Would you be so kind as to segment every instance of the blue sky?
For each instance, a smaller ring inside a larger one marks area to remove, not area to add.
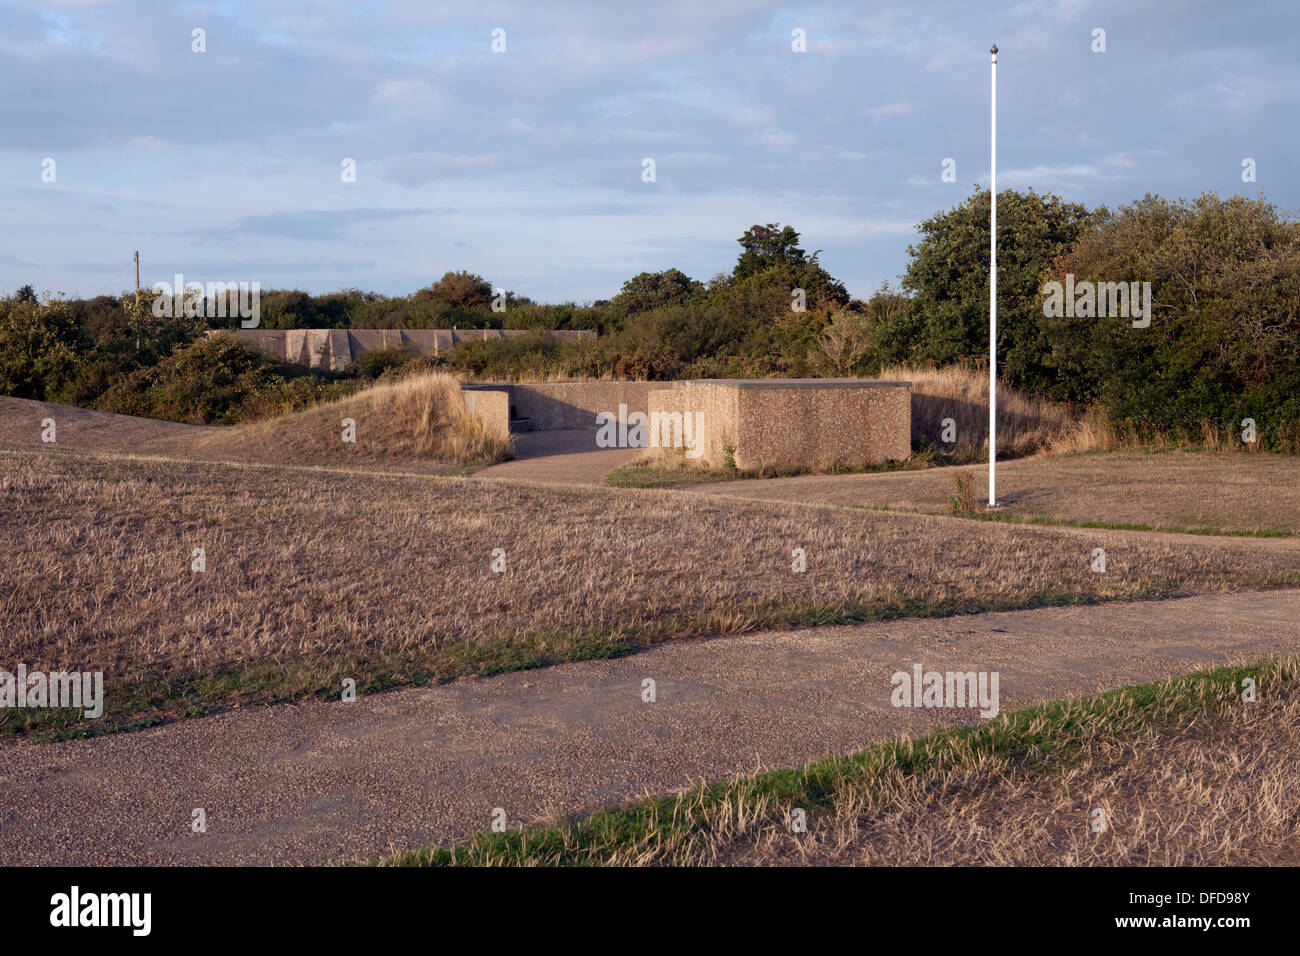
[[[1168,2],[1164,0],[798,4],[719,0],[625,4],[597,2],[180,3],[10,0],[0,7],[0,291],[22,285],[86,296],[131,287],[131,251],[141,250],[143,284],[173,276],[328,291],[349,286],[402,295],[460,267],[543,302],[606,298],[637,272],[676,267],[702,280],[733,266],[740,234],[754,222],[793,224],[828,269],[860,297],[902,272],[917,223],[988,182],[988,46],[999,44],[999,186],[1045,190],[1088,204],[1118,205],[1144,195],[1261,194],[1286,209],[1300,208],[1296,124],[1300,95],[1300,4],[1293,2]],[[1240,180],[1244,157],[1256,160],[1256,183]],[[940,182],[946,157],[956,160],[956,183]],[[356,183],[340,179],[343,159],[356,160]],[[206,30],[206,53],[191,51],[195,28]],[[1094,28],[1105,29],[1106,53],[1092,52]],[[492,30],[505,30],[505,53],[492,52]],[[791,50],[795,29],[806,31],[806,53]],[[641,181],[645,158],[655,160],[656,182]],[[41,181],[45,159],[55,160],[55,182]]]

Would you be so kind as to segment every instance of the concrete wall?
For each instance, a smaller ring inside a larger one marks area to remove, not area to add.
[[[670,384],[653,389],[649,394],[647,411],[651,421],[649,440],[651,448],[668,447],[676,447],[670,445],[666,428],[660,421],[670,418],[680,420],[686,409],[684,389]]]
[[[304,329],[294,330],[238,329],[230,331],[241,341],[275,355],[279,360],[317,367],[325,366],[334,370],[344,369],[362,352],[372,349],[401,347],[426,355],[448,351],[463,343],[534,334],[526,330],[473,329],[453,330],[434,330],[402,329],[394,330]],[[548,333],[564,342],[595,341],[595,332],[583,330],[562,330]]]
[[[650,403],[651,445],[665,444],[663,416],[682,416],[683,450],[693,462],[712,469],[720,469],[732,462],[738,441],[739,391],[722,383],[704,381],[686,381],[652,393]],[[685,439],[693,439],[694,448],[685,448]],[[687,416],[692,416],[690,424],[685,421]]]
[[[675,389],[656,390],[651,397],[650,408],[653,430],[656,413],[699,414],[698,439],[702,453],[694,460],[715,469],[732,464],[741,470],[824,471],[836,466],[861,467],[907,458],[910,454],[911,404],[909,383],[854,379],[814,379],[806,380],[705,380],[678,383]]]
[[[462,388],[461,393],[467,410],[484,428],[486,434],[504,439],[509,436],[509,396],[505,391],[486,389]]]
[[[863,380],[813,380],[806,383],[739,384],[739,414],[736,464],[742,471],[767,467],[785,471],[804,467],[820,472],[836,466],[861,467],[909,458],[911,451],[911,412],[910,383]]]
[[[648,413],[650,391],[662,387],[661,383],[630,381],[626,382],[573,382],[513,384],[508,387],[517,418],[530,419],[533,430],[578,429],[597,429],[596,417],[603,411],[618,416],[620,404],[625,406],[628,414],[636,411]]]
[[[597,416],[605,411],[617,417],[621,405],[626,406],[626,415],[638,411],[648,413],[650,391],[664,387],[659,383],[636,381],[612,382],[583,382],[474,384],[461,386],[464,393],[490,391],[508,395],[509,415],[512,420],[528,420],[531,430],[570,430],[598,428]]]

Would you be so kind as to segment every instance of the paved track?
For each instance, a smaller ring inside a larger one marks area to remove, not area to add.
[[[637,449],[601,449],[595,445],[597,430],[553,430],[523,433],[514,437],[516,459],[476,471],[474,477],[548,484],[577,485],[601,485],[608,472],[634,459]]]
[[[502,807],[511,826],[760,768],[786,766],[959,720],[974,719],[969,712],[894,709],[889,703],[890,675],[919,661],[929,670],[998,670],[1003,709],[1176,674],[1214,664],[1300,650],[1300,589],[873,624],[672,643],[625,659],[571,664],[430,688],[400,690],[347,703],[316,702],[245,709],[133,733],[42,746],[16,740],[0,744],[0,864],[305,864],[338,862],[460,837],[488,827],[493,808]],[[190,833],[191,812],[200,806],[207,814],[207,833]],[[642,703],[641,681],[656,680],[658,701]]]

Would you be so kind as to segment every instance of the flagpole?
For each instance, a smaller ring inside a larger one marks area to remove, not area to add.
[[[996,173],[996,135],[997,131],[996,88],[997,45],[992,45],[991,50],[991,174],[990,182],[991,202],[990,231],[991,236],[990,253],[990,302],[989,381],[989,507],[997,507],[996,486],[996,428],[997,398],[996,394],[997,342],[997,200]]]

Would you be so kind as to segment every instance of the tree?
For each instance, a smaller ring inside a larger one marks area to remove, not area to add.
[[[805,252],[798,246],[800,239],[799,233],[790,226],[783,227],[778,223],[770,223],[765,226],[753,225],[737,240],[743,250],[733,270],[733,280],[741,280],[764,271],[775,265],[784,264],[800,268],[806,264]]]
[[[864,315],[846,310],[836,312],[819,337],[819,349],[837,376],[849,376],[853,374],[858,363],[870,351],[872,343],[869,324]]]
[[[455,308],[467,311],[486,310],[490,307],[493,295],[491,284],[481,276],[467,271],[449,271],[430,287],[417,291],[417,297],[432,299],[445,303]]]
[[[1,305],[0,318],[0,393],[17,397],[40,400],[54,399],[72,380],[76,372],[78,330],[67,303],[59,299],[43,304],[37,301],[15,300]]]
[[[988,345],[990,193],[979,189],[964,202],[919,224],[920,243],[907,249],[910,259],[902,284],[905,292],[911,293],[913,313],[905,322],[911,340],[907,358],[914,362],[931,359],[941,364],[987,362]],[[998,269],[999,363],[1006,380],[1023,388],[1067,398],[1070,382],[1061,382],[1053,364],[1043,324],[1041,285],[1057,258],[1072,251],[1091,214],[1084,206],[1053,195],[1004,190],[998,196]]]
[[[298,329],[315,327],[316,318],[313,297],[301,290],[265,290],[260,295],[261,313],[259,327],[265,329]]]
[[[918,315],[910,299],[885,282],[866,300],[853,300],[848,309],[861,315],[868,331],[870,342],[868,365],[876,371],[886,365],[907,362],[914,342],[920,338],[920,328],[916,320]]]
[[[718,290],[725,296],[778,301],[779,305],[773,317],[790,312],[793,293],[802,289],[804,305],[809,312],[824,311],[846,306],[851,299],[844,285],[822,268],[817,258],[820,250],[809,256],[798,245],[801,236],[793,227],[771,222],[765,226],[754,225],[738,240],[743,250],[733,271],[731,282]]]
[[[620,293],[611,301],[614,307],[630,315],[644,312],[666,305],[682,303],[704,292],[703,285],[675,268],[659,272],[643,272],[625,282]]]
[[[1131,315],[1057,317],[1046,321],[1055,363],[1073,370],[1116,422],[1130,422],[1144,430],[1197,432],[1205,419],[1236,432],[1243,418],[1256,419],[1262,445],[1294,449],[1300,438],[1300,224],[1261,198],[1228,197],[1207,193],[1194,200],[1170,200],[1150,195],[1117,211],[1096,216],[1072,253],[1055,264],[1054,280],[1072,272],[1076,283],[1151,283],[1152,314],[1149,328],[1133,328]]]

